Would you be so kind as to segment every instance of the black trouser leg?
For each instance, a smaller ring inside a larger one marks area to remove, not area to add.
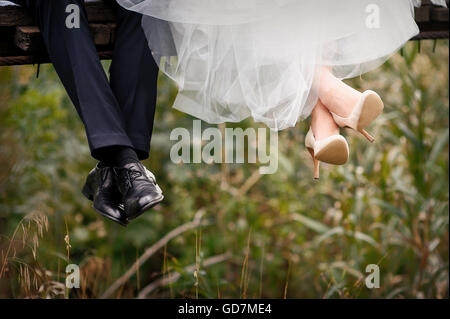
[[[121,145],[121,146],[134,147],[129,138],[126,129],[130,124],[126,121],[118,102],[109,84],[107,77],[99,60],[89,27],[87,18],[84,8],[84,1],[80,0],[27,0],[26,4],[33,14],[39,26],[51,60],[59,76],[79,114],[84,124],[92,156],[101,160],[97,151],[105,147]],[[80,28],[68,29],[65,22],[67,16],[66,7],[70,4],[77,4],[80,8]]]
[[[111,87],[121,107],[127,133],[138,155],[141,160],[148,158],[150,149],[150,143],[153,127],[155,113],[157,90],[158,67],[150,51],[147,40],[141,25],[142,15],[125,9],[117,5],[117,26],[113,58],[110,70],[110,77]]]

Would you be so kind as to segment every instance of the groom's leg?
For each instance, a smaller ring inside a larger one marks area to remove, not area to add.
[[[98,57],[94,42],[89,27],[83,0],[26,0],[26,4],[33,14],[39,26],[51,60],[57,72],[84,124],[90,148],[93,156],[98,159],[102,160],[102,151],[112,146],[119,146],[134,147],[128,137],[121,109],[110,87],[108,80]],[[65,21],[67,16],[66,7],[71,4],[79,5],[80,11],[80,28],[67,29]]]
[[[149,48],[148,43],[141,25],[142,15],[125,9],[117,5],[117,27],[113,59],[110,70],[111,78],[110,76],[111,86],[118,101],[121,107],[124,118],[127,133],[141,161],[149,157],[150,143],[153,127],[155,112],[157,89],[158,67],[154,60]]]

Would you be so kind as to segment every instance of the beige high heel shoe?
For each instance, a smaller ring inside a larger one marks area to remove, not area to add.
[[[313,159],[314,163],[314,179],[319,179],[319,165],[320,161],[323,162],[336,165],[341,165],[345,164],[348,160],[349,156],[349,149],[348,144],[345,138],[339,134],[333,135],[319,141],[316,141],[313,133],[310,127],[305,139],[305,144]]]
[[[370,90],[366,90],[362,95],[360,100],[356,106],[352,111],[349,117],[345,118],[339,116],[331,112],[334,120],[340,127],[348,127],[353,129],[359,132],[365,136],[370,142],[374,142],[374,137],[369,134],[365,129],[368,126],[381,114],[384,108],[384,104],[382,100],[379,95],[375,92]]]

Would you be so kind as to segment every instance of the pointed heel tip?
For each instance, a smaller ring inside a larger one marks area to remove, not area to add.
[[[361,130],[359,131],[369,142],[373,143],[375,140],[375,138],[366,131],[365,130]]]

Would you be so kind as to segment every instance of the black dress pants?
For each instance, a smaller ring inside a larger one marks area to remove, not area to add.
[[[133,148],[141,160],[148,159],[155,112],[157,87],[158,67],[153,58],[141,25],[142,15],[129,11],[110,1],[117,13],[117,29],[109,82],[100,62],[89,26],[83,0],[16,0],[15,2],[26,6],[32,13],[41,31],[50,58],[85,127],[92,156],[98,159],[103,148],[111,146],[127,146]],[[66,23],[66,7],[72,3],[80,7],[80,28],[67,28]]]

